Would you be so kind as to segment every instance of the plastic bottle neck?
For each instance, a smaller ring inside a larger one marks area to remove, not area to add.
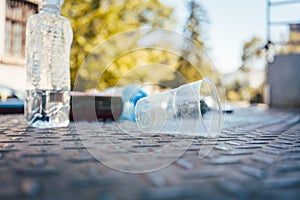
[[[59,14],[60,14],[61,10],[59,5],[52,4],[46,3],[45,2],[42,6],[41,12],[44,13]]]

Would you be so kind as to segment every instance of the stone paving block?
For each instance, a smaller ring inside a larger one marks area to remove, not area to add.
[[[71,179],[69,184],[73,187],[79,188],[86,187],[94,187],[99,185],[103,186],[108,187],[112,185],[116,186],[117,183],[118,185],[118,180],[117,182],[116,177],[94,177],[92,178],[85,178],[75,179]]]
[[[267,154],[274,155],[278,156],[283,154],[283,151],[277,149],[279,148],[271,149],[273,148],[266,148],[266,147],[260,150],[260,151]]]
[[[257,145],[241,145],[239,146],[234,147],[237,149],[256,149],[263,148],[261,146]]]
[[[299,112],[292,112],[284,110],[260,110],[253,108],[238,109],[232,114],[228,114],[222,132],[218,138],[209,138],[162,134],[146,135],[127,122],[96,122],[86,123],[81,134],[72,122],[69,128],[40,130],[26,127],[22,115],[0,115],[0,199],[131,199],[268,199],[300,199],[300,150],[300,129]],[[119,167],[124,171],[134,167],[138,171],[144,169],[146,160],[154,171],[133,174],[120,171]],[[95,158],[89,153],[100,149],[104,155],[102,159]],[[156,166],[167,161],[171,161],[160,168]],[[126,128],[126,132],[122,131],[121,127]],[[158,153],[153,155],[146,153]]]
[[[232,157],[220,157],[222,158],[218,158],[212,159],[213,160],[207,162],[208,164],[215,165],[225,165],[238,164],[242,161],[240,159]]]
[[[287,153],[296,154],[300,154],[300,147],[295,147],[294,145],[293,148],[287,151]]]
[[[231,198],[235,199],[239,199],[246,200],[251,199],[251,192],[248,187],[244,185],[237,181],[220,179],[217,183],[217,187]]]
[[[300,177],[294,177],[290,178],[280,177],[282,178],[278,178],[268,179],[264,181],[264,185],[263,186],[267,188],[299,188],[300,184]]]
[[[283,173],[290,172],[300,172],[300,162],[296,163],[282,164],[275,166],[275,170],[278,172],[285,172]]]
[[[143,198],[147,200],[151,200],[168,199],[196,199],[196,197],[200,197],[197,195],[199,195],[196,189],[190,187],[184,186],[180,186],[182,187],[174,187],[154,188],[150,188],[144,191],[144,194],[142,194]]]
[[[291,161],[289,160],[294,161],[300,161],[300,155],[286,155],[288,156],[283,156],[282,160],[285,161]]]
[[[77,157],[73,158],[69,158],[68,161],[72,163],[84,163],[93,162],[97,162],[97,160],[95,158],[91,157]]]
[[[241,166],[240,165],[239,170],[245,174],[249,175],[250,176],[258,179],[262,179],[266,177],[267,175],[265,171],[261,169],[255,167],[245,166]]]
[[[35,168],[31,168],[21,167],[23,168],[19,168],[15,169],[15,170],[17,174],[21,174],[27,176],[43,176],[43,177],[51,175],[58,175],[60,171],[58,168],[52,167]]]
[[[235,141],[235,140],[231,141],[228,141],[225,143],[236,146],[240,145],[240,143]]]
[[[222,155],[223,155],[227,156],[225,155],[230,156],[236,156],[249,155],[254,153],[248,150],[244,151],[236,150],[231,151],[233,150],[226,152],[219,153]]]
[[[251,156],[251,159],[255,161],[270,165],[274,164],[275,162],[276,164],[276,158],[270,156],[260,155],[262,154],[258,154]]]
[[[50,153],[27,153],[20,156],[23,158],[41,158],[54,157],[58,157],[59,155],[60,154]]]
[[[209,169],[211,170],[205,169],[204,169],[196,171],[189,172],[182,175],[183,178],[186,179],[203,179],[219,177],[223,174],[225,173],[224,170],[217,169],[213,168],[215,169]]]
[[[34,198],[38,197],[41,192],[41,184],[37,181],[33,179],[24,178],[21,182],[20,184],[20,188],[21,194],[28,198]]]

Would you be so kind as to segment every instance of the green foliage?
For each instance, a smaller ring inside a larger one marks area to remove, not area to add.
[[[264,45],[263,40],[257,37],[253,37],[252,39],[244,43],[243,48],[243,53],[241,58],[243,63],[242,62],[241,70],[247,72],[248,72],[256,65],[257,61],[262,60],[260,59],[265,59],[265,57],[263,47]]]
[[[232,75],[235,76],[235,80],[231,83],[225,86],[227,91],[226,94],[228,100],[235,101],[242,101],[240,100],[248,101],[252,103],[262,103],[263,99],[262,97],[263,91],[263,83],[259,88],[255,88],[250,85],[250,74],[258,70],[263,73],[264,68],[266,63],[265,52],[263,48],[264,45],[263,40],[257,37],[253,37],[248,41],[245,42],[243,46],[243,53],[241,57],[242,65],[237,72]]]
[[[168,52],[162,50],[156,49],[140,49],[121,56],[118,58],[107,68],[99,81],[98,88],[101,90],[106,88],[112,85],[125,85],[134,83],[137,84],[142,84],[146,82],[155,82],[159,83],[164,78],[170,79],[174,78],[171,72],[175,70],[176,62],[177,56]],[[109,74],[113,74],[115,78],[110,80],[110,82],[107,81]],[[166,70],[166,68],[170,70]]]
[[[202,50],[204,51],[205,44],[204,46],[203,36],[205,32],[204,29],[205,24],[208,23],[207,19],[206,12],[200,2],[193,0],[187,2],[189,13],[185,26],[183,27],[185,36],[189,38],[202,47]],[[210,64],[203,62],[202,57],[198,55],[196,66],[191,65],[188,61],[183,58],[190,56],[190,51],[193,51],[194,47],[192,45],[181,53],[184,55],[179,59],[178,68],[177,67],[178,72],[184,76],[189,82],[196,81],[203,78],[203,72],[205,72],[211,68]],[[199,52],[199,54],[205,53],[203,52]],[[203,69],[198,69],[201,67]]]
[[[218,84],[218,72],[213,68],[212,63],[208,58],[206,54],[205,41],[206,26],[208,25],[207,15],[206,11],[200,2],[195,0],[187,1],[188,12],[188,16],[185,24],[183,28],[183,32],[186,37],[193,41],[193,43],[187,44],[185,48],[182,48],[181,57],[178,58],[177,64],[175,67],[176,71],[174,75],[176,77],[171,84],[172,87],[177,87],[182,84],[186,82],[190,82],[197,81],[201,79],[206,76],[214,80],[214,83]],[[177,81],[181,79],[178,74],[186,80]],[[187,60],[194,60],[194,63],[191,63]],[[198,53],[194,54],[195,50]],[[199,47],[195,47],[196,44]]]
[[[188,0],[188,5],[189,15],[184,28],[184,31],[187,37],[188,37],[199,43],[200,45],[204,47],[205,45],[203,41],[205,40],[205,30],[208,23],[206,10],[204,8],[200,2],[195,0],[190,0],[189,2]]]
[[[132,52],[129,51],[123,56],[121,49],[128,49],[129,50],[137,45],[137,39],[131,37],[130,33],[118,35],[120,33],[133,30],[142,27],[172,28],[174,21],[172,13],[174,9],[164,5],[158,0],[65,0],[62,10],[62,14],[70,20],[74,34],[74,38],[71,53],[71,80],[73,89],[75,79],[80,80],[83,86],[75,89],[83,90],[95,88],[102,90],[112,86],[155,81],[169,87],[176,87],[186,82],[196,81],[205,76],[210,76],[215,73],[211,69],[211,62],[203,57],[202,52],[197,55],[190,55],[190,52],[194,50],[194,46],[190,46],[179,55],[175,55],[170,52],[158,49],[142,49]],[[204,26],[208,23],[206,17],[206,13],[202,5],[196,1],[192,0],[188,2],[188,17],[185,25],[183,28],[185,36],[193,40],[199,45],[204,48]],[[192,58],[195,62],[190,64],[185,58]],[[89,67],[83,69],[81,65],[85,61],[84,65]],[[107,40],[113,36],[115,40]],[[102,48],[95,48],[100,44]],[[78,71],[80,67],[80,74]]]
[[[110,37],[118,33],[135,29],[143,26],[164,27],[168,27],[172,21],[170,17],[172,9],[161,4],[159,0],[90,0],[66,0],[62,8],[62,14],[70,20],[74,34],[74,38],[71,53],[71,82],[74,83],[78,70],[84,60],[91,52],[99,44]],[[115,71],[106,72],[104,80],[104,87],[113,86],[118,78],[118,72],[122,71],[121,66],[116,66]],[[92,76],[91,72],[87,72],[80,75],[82,79]],[[122,66],[128,67],[130,62],[128,63],[123,63]],[[94,65],[95,68],[100,67],[99,71],[104,66],[98,66]]]

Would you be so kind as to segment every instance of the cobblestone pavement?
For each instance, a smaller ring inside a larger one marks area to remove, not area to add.
[[[165,199],[300,199],[300,129],[299,112],[279,110],[266,110],[255,108],[237,109],[233,114],[227,114],[223,130],[219,138],[215,139],[194,138],[177,135],[142,135],[134,128],[128,128],[128,132],[120,132],[120,126],[129,126],[125,123],[120,125],[113,122],[83,123],[86,130],[77,131],[75,125],[71,124],[70,128],[47,130],[38,130],[26,127],[20,115],[0,115],[0,199],[101,199],[105,200],[124,199],[144,199],[148,200]],[[128,171],[132,170],[136,172],[147,171],[147,173],[128,173],[119,171]],[[208,154],[203,158],[199,157],[199,150]],[[99,155],[102,162],[97,161]]]

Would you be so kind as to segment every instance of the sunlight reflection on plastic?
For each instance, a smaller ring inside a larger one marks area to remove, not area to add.
[[[223,119],[217,120],[213,120],[212,116],[219,116],[213,115],[205,114],[203,120],[193,120],[192,124],[186,125],[185,117],[180,110],[172,114],[181,120],[169,130],[174,130],[173,134],[159,134],[165,127],[171,125],[168,120],[170,116],[170,112],[166,112],[170,102],[164,102],[157,106],[152,106],[151,111],[156,118],[156,122],[155,130],[148,133],[140,130],[135,122],[129,121],[119,121],[107,123],[98,122],[95,110],[95,98],[87,98],[84,109],[80,108],[80,101],[75,96],[72,100],[73,116],[76,128],[80,136],[84,146],[86,146],[91,155],[105,165],[117,170],[133,173],[141,173],[153,171],[160,169],[169,165],[175,161],[189,148],[193,141],[198,140],[200,143],[206,141],[205,134],[199,136],[194,134],[186,135],[179,134],[184,132],[197,133],[198,127],[208,129],[207,133],[218,133],[212,136],[217,137],[222,127]],[[168,54],[176,55],[177,59],[183,59],[187,61],[200,76],[210,78],[217,87],[217,92],[221,99],[225,99],[225,93],[220,76],[203,48],[197,43],[176,32],[170,30],[154,28],[143,28],[119,34],[107,40],[95,47],[83,63],[78,72],[73,89],[76,91],[83,91],[96,88],[105,73],[117,70],[116,66],[112,64],[122,57],[129,56],[134,52],[155,50],[164,52]],[[152,74],[148,78],[141,82],[138,77],[130,76],[131,71],[119,71],[120,78],[127,76],[132,78],[132,84],[138,83],[142,85],[149,82],[170,87],[172,85],[163,84],[157,80],[157,76],[162,75],[160,65],[162,61],[157,58],[157,61],[152,61],[152,63],[140,62],[135,65],[133,71],[141,71],[141,74]],[[185,77],[174,69],[175,68],[166,64],[163,66],[170,69],[166,71],[174,72],[173,76],[181,80],[181,84],[187,84]],[[213,149],[213,144],[210,146],[200,146],[199,159],[204,157]],[[191,85],[184,90],[178,90],[177,96],[180,92],[187,91],[192,99],[199,98],[198,92],[194,93]],[[208,95],[205,101],[207,105],[213,108],[216,96],[212,95]],[[82,121],[82,116],[89,115],[92,120],[88,122]],[[201,91],[204,91],[204,85],[209,89],[209,84],[202,84]],[[190,109],[182,104],[179,109]],[[155,118],[144,118],[150,122]],[[156,65],[156,67],[144,67],[146,66]],[[202,113],[198,109],[198,117]],[[201,65],[204,61],[208,65]],[[213,132],[216,127],[219,131]],[[211,90],[209,94],[215,94]],[[139,124],[141,129],[143,123]],[[113,106],[112,110],[114,114]]]

